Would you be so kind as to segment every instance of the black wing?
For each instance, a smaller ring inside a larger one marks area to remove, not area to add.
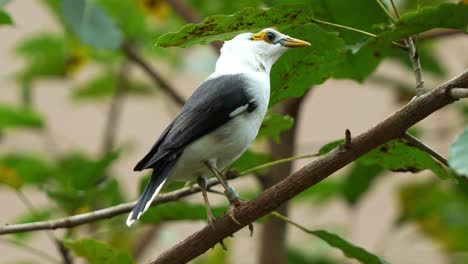
[[[240,107],[250,112],[256,108],[256,104],[253,99],[247,92],[247,80],[240,74],[222,76],[205,81],[194,93],[188,100],[177,117],[174,120],[165,130],[149,152],[134,168],[135,171],[140,171],[144,169],[157,167],[159,162],[174,155],[180,155],[184,147],[199,138],[216,129],[234,117],[229,115]]]

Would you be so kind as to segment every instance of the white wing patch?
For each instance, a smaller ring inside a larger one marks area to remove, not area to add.
[[[232,118],[242,113],[248,109],[249,104],[247,104],[242,106],[241,106],[237,108],[229,114],[229,117]]]

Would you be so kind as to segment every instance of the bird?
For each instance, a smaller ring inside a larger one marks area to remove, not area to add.
[[[311,46],[309,42],[291,37],[271,28],[267,28],[255,33],[242,33],[225,42],[220,50],[220,55],[216,63],[214,72],[200,85],[186,102],[178,114],[162,133],[146,155],[134,166],[134,171],[141,171],[147,169],[153,169],[150,180],[126,221],[127,226],[131,226],[149,207],[151,203],[168,180],[175,181],[189,181],[196,180],[201,189],[206,210],[208,222],[212,225],[215,219],[211,211],[206,186],[208,177],[213,176],[217,177],[224,189],[224,193],[232,206],[236,207],[241,204],[239,197],[234,188],[230,186],[222,170],[231,164],[243,154],[255,139],[268,109],[270,93],[270,72],[273,64],[290,48]]]

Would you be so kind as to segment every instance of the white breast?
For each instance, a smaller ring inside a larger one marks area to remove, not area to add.
[[[269,77],[265,72],[245,73],[248,81],[248,92],[254,99],[257,105],[256,109],[250,113],[246,111],[238,115],[222,126],[211,133],[202,137],[186,147],[181,157],[180,157],[171,174],[170,179],[182,181],[191,180],[203,175],[211,175],[211,173],[206,167],[203,162],[205,160],[214,160],[220,170],[229,165],[245,152],[256,137],[263,120],[267,111],[270,91],[269,82]]]

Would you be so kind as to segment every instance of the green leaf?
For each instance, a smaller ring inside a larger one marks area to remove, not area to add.
[[[15,50],[17,54],[26,60],[26,66],[20,73],[20,79],[24,82],[28,82],[40,77],[65,77],[67,70],[68,44],[64,36],[47,33],[40,33],[38,34],[27,38],[21,41]]]
[[[468,14],[468,6],[462,2],[458,3],[446,3],[436,6],[423,7],[414,12],[409,12],[403,15],[389,30],[379,34],[377,42],[384,41],[398,40],[407,37],[436,28],[447,28],[465,30],[467,25],[466,19]]]
[[[0,104],[0,130],[7,128],[43,128],[43,121],[40,115],[27,108],[10,106],[11,105],[4,105]]]
[[[316,25],[307,25],[297,26],[282,30],[286,34],[306,40],[310,42],[311,46],[303,48],[288,50],[272,68],[271,77],[271,93],[270,106],[288,98],[301,96],[314,85],[320,84],[324,82],[335,72],[337,67],[345,58],[345,42],[337,36],[336,32],[329,32]]]
[[[37,155],[27,154],[8,154],[0,157],[0,166],[4,169],[11,170],[15,177],[19,177],[19,181],[21,182],[21,185],[26,184],[30,184],[36,186],[40,185],[50,179],[54,169],[50,163],[44,160]],[[2,175],[3,177],[6,175]]]
[[[118,85],[120,85],[115,73],[108,71],[108,72],[98,75],[86,83],[75,89],[74,90],[72,95],[74,100],[86,100],[108,98],[115,94]],[[128,93],[132,95],[146,95],[151,94],[154,90],[149,86],[145,84],[141,83],[131,82],[127,82],[127,83],[124,89],[125,93]]]
[[[95,0],[99,5],[107,11],[107,12],[113,19],[120,29],[124,32],[126,37],[133,40],[142,38],[142,36],[146,36],[150,34],[149,30],[146,24],[146,15],[143,11],[139,5],[143,4],[133,0],[119,0],[119,4],[115,4],[115,0]],[[154,40],[154,35],[152,37]]]
[[[319,155],[324,155],[331,151],[337,147],[343,144],[344,142],[344,140],[342,139],[334,141],[328,143],[321,147],[319,151]]]
[[[115,151],[97,159],[93,159],[82,153],[77,152],[65,155],[57,163],[57,167],[52,176],[54,181],[43,187],[49,196],[69,214],[75,214],[79,212],[85,212],[96,206],[102,207],[114,205],[123,201],[122,194],[118,182],[111,178],[109,174],[109,168],[118,157],[121,152]]]
[[[301,250],[292,248],[288,248],[287,253],[287,263],[290,264],[337,264],[342,262],[332,260],[327,258],[323,256],[311,256],[311,252],[302,252]]]
[[[376,68],[383,59],[390,54],[392,49],[398,49],[394,46],[392,46],[391,41],[396,41],[406,37],[415,35],[434,28],[441,28],[464,29],[466,26],[466,17],[468,13],[468,6],[461,3],[456,4],[452,3],[445,3],[438,6],[425,7],[413,12],[409,12],[405,14],[393,25],[388,29],[377,35],[377,38],[371,38],[366,41],[362,42],[357,46],[349,48],[347,58],[333,75],[333,77],[340,78],[350,78],[358,81],[362,81],[368,77]],[[398,51],[401,52],[407,55],[404,51]]]
[[[121,46],[122,39],[122,35],[119,29],[111,19],[101,7],[93,3],[93,1],[83,0],[63,0],[62,11],[66,21],[75,34],[79,37],[82,42],[97,48],[110,49],[116,49]]]
[[[386,169],[398,172],[413,172],[413,173],[428,169],[433,172],[442,179],[449,178],[451,175],[443,166],[432,158],[428,153],[413,146],[405,140],[401,139],[397,139],[382,145],[374,149],[357,160],[366,164],[377,164]]]
[[[322,20],[339,24],[376,34],[380,33],[384,29],[384,25],[388,23],[388,17],[379,6],[375,0],[369,0],[349,1],[344,5],[342,0],[312,0],[310,4],[314,6],[314,12],[317,18]],[[362,34],[348,30],[325,26],[328,30],[339,32],[339,35],[350,47],[369,38]]]
[[[362,163],[360,166],[366,166],[377,165],[385,169],[398,172],[413,172],[413,173],[428,169],[435,173],[439,178],[445,179],[453,176],[449,171],[445,169],[443,165],[434,160],[431,155],[413,146],[405,140],[401,139],[397,139],[386,143],[370,151],[370,152],[359,158],[356,162]],[[343,144],[344,140],[338,140],[326,144],[319,150],[319,154],[323,155],[329,152],[335,148]],[[374,173],[378,173],[376,167]]]
[[[15,190],[19,190],[24,184],[24,182],[22,178],[18,175],[16,171],[10,168],[5,166],[0,162],[0,185],[3,184]]]
[[[232,168],[234,168],[240,172],[242,172],[255,167],[272,161],[272,159],[270,155],[266,153],[259,152],[255,152],[250,150],[247,150],[244,154],[231,165]]]
[[[13,23],[13,21],[9,14],[2,10],[0,10],[0,25],[12,25]]]
[[[152,207],[141,217],[141,221],[145,223],[159,223],[163,221],[188,220],[201,220],[205,221],[207,218],[205,206],[202,204],[193,204],[182,202],[174,202],[162,204]],[[223,215],[227,209],[226,207],[212,207],[211,208],[214,215],[219,216]],[[201,194],[200,197],[201,200]]]
[[[364,194],[379,175],[383,172],[383,168],[378,164],[367,164],[358,160],[354,164],[352,168],[345,174],[344,179],[341,186],[341,192],[347,202],[351,205],[356,205]]]
[[[290,116],[286,115],[272,114],[266,117],[263,122],[260,128],[258,135],[260,137],[267,136],[273,139],[276,143],[280,143],[280,134],[284,131],[288,130],[293,127],[294,123],[294,119]]]
[[[334,179],[336,178],[329,177],[317,184],[312,187],[307,189],[298,195],[291,200],[298,202],[308,202],[312,201],[315,203],[323,203],[328,201],[332,198],[336,197],[340,193],[343,184],[341,178],[340,180]]]
[[[257,30],[272,26],[279,27],[289,25],[298,25],[308,23],[312,17],[312,12],[310,8],[304,5],[283,5],[264,10],[249,7],[231,15],[216,15],[208,17],[199,24],[189,24],[183,27],[180,31],[163,35],[158,40],[157,45],[161,47],[167,47],[171,46],[186,47],[195,44],[204,44],[212,41],[229,39],[238,34],[250,30]]]
[[[318,237],[323,240],[331,246],[339,249],[349,258],[355,259],[361,263],[366,264],[384,264],[389,263],[384,260],[376,255],[373,254],[361,247],[354,245],[335,234],[329,232],[324,230],[316,230],[309,232]]]
[[[399,193],[399,203],[401,210],[400,222],[404,223],[408,221],[416,223],[421,231],[427,236],[440,243],[446,249],[452,251],[468,251],[468,236],[465,235],[468,233],[468,197],[466,194],[459,192],[454,184],[446,184],[448,182],[432,181],[424,183],[416,183],[402,187]]]
[[[468,178],[468,127],[466,127],[463,133],[459,135],[455,142],[451,145],[449,153],[449,157],[448,161],[451,168],[455,170],[457,174],[462,175]]]
[[[98,241],[90,239],[82,239],[80,240],[65,240],[64,243],[65,246],[70,249],[77,255],[82,257],[87,260],[89,264],[131,264],[135,262],[130,255],[126,252],[115,249],[108,245]]]

